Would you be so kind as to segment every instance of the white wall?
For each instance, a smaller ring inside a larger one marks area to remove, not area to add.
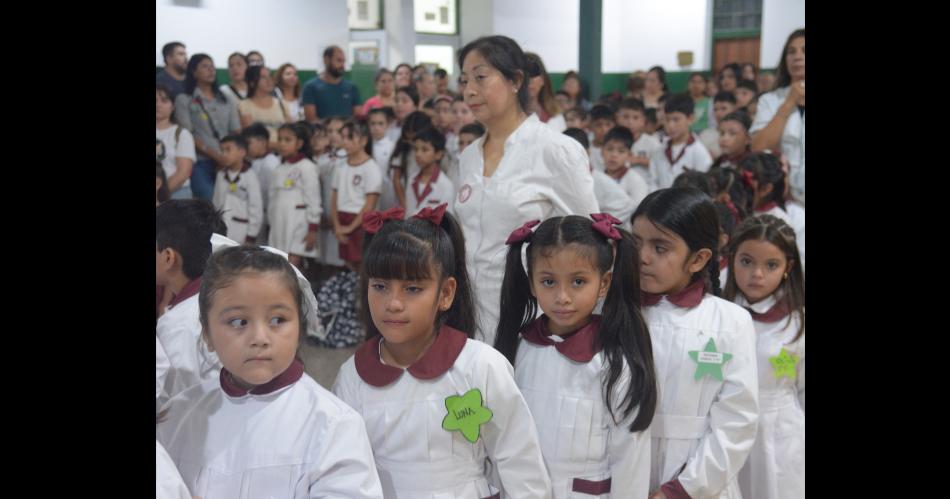
[[[459,0],[460,40],[460,47],[480,37],[495,34],[493,24],[493,13],[494,5],[493,0]]]
[[[602,68],[604,73],[624,73],[639,69],[646,70],[653,65],[661,65],[668,71],[681,71],[676,55],[680,51],[693,51],[693,65],[686,69],[693,70],[708,69],[710,36],[708,12],[712,0],[677,0],[655,1],[603,0],[602,41]]]
[[[265,2],[258,0],[200,0],[195,8],[178,6],[174,0],[156,0],[156,66],[164,66],[160,47],[171,40],[185,43],[188,54],[205,53],[211,56],[218,68],[227,67],[227,56],[235,51],[247,52],[256,49],[264,55],[267,65],[274,68],[285,62],[291,62],[301,69],[323,70],[322,53],[326,46],[333,44],[346,48],[349,37],[346,0],[272,0]],[[386,22],[391,22],[387,14]]]
[[[805,0],[763,0],[762,24],[760,58],[760,67],[776,68],[781,56],[782,49],[789,35],[797,29],[805,27]]]
[[[558,73],[578,69],[579,46],[579,0],[503,0],[493,2],[493,34],[505,35],[515,40],[523,50],[537,53],[542,59],[548,72]]]

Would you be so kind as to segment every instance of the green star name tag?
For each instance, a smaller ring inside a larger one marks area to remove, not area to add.
[[[461,396],[452,395],[445,399],[447,414],[443,419],[442,426],[446,431],[460,431],[465,438],[472,443],[476,442],[480,435],[480,426],[491,420],[493,414],[491,410],[482,406],[482,396],[479,389],[473,388]]]
[[[782,348],[779,355],[768,358],[769,362],[772,364],[774,376],[778,379],[785,376],[793,380],[797,377],[796,365],[799,360],[799,356],[789,353],[786,349]]]
[[[722,366],[724,363],[732,358],[732,354],[724,352],[717,352],[714,341],[711,337],[702,351],[688,351],[689,355],[697,364],[697,368],[695,374],[694,379],[700,379],[703,375],[707,374],[719,381],[723,381]]]

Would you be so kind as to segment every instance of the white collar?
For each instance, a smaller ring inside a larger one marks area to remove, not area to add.
[[[741,292],[737,294],[736,302],[739,306],[750,309],[758,314],[763,314],[769,311],[778,301],[776,295],[780,293],[779,291],[754,304],[750,304],[743,294]]]

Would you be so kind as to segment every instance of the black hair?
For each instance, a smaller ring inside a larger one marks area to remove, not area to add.
[[[164,203],[170,199],[170,191],[168,185],[168,181],[161,160],[156,160],[156,178],[161,180],[161,185],[158,190],[157,195],[159,203]]]
[[[730,263],[723,297],[731,301],[741,292],[736,283],[735,274],[735,260],[738,247],[747,240],[766,241],[774,245],[785,254],[788,265],[786,270],[788,277],[783,280],[776,291],[783,290],[780,300],[787,305],[790,312],[787,325],[791,323],[792,316],[798,313],[801,323],[795,337],[787,343],[795,343],[805,332],[805,279],[794,230],[783,220],[768,214],[760,214],[747,219],[735,229],[729,244]]]
[[[654,125],[658,124],[657,119],[656,108],[647,108],[644,112],[645,121]]]
[[[393,108],[389,106],[385,106],[372,109],[367,113],[367,117],[373,114],[382,114],[385,118],[387,122],[395,121],[395,114]]]
[[[425,101],[423,105],[423,109],[430,109],[434,110],[435,108],[435,98],[430,98]]]
[[[202,61],[206,59],[213,61],[207,54],[199,53],[192,56],[189,60],[186,71],[184,83],[184,93],[189,96],[193,95],[194,91],[197,86],[197,82],[194,76],[194,72]],[[211,89],[214,96],[219,102],[226,103],[227,99],[219,88],[217,77],[215,79],[211,85]]]
[[[477,138],[482,136],[485,132],[484,126],[477,122],[473,122],[465,125],[459,130],[459,136],[463,133],[472,134]]]
[[[173,94],[171,90],[164,84],[160,83],[156,83],[156,94],[163,94],[165,98],[171,102],[173,110],[169,117],[169,120],[171,123],[178,124],[178,122],[174,112],[175,106],[175,100],[172,96]]]
[[[378,83],[379,79],[385,74],[389,74],[395,76],[393,72],[386,68],[381,68],[377,70],[377,71],[374,78],[374,83]]]
[[[617,228],[622,238],[614,245],[603,235],[595,230],[591,219],[575,215],[569,216],[549,218],[540,225],[529,240],[512,244],[508,248],[500,302],[500,318],[496,332],[495,347],[514,365],[516,360],[520,333],[535,320],[538,304],[531,291],[531,280],[534,262],[537,258],[546,257],[571,245],[582,255],[588,257],[601,276],[612,270],[613,275],[603,306],[602,318],[594,342],[595,349],[602,348],[608,371],[603,379],[603,393],[605,404],[615,421],[628,417],[637,408],[637,416],[629,427],[631,432],[645,430],[652,421],[657,399],[657,389],[650,336],[647,326],[640,312],[639,261],[631,233]],[[625,360],[630,370],[630,382],[625,392],[619,400],[614,396],[616,384],[621,378]],[[527,274],[522,261],[522,246],[527,243]]]
[[[687,170],[677,176],[672,183],[672,187],[688,187],[697,189],[706,194],[712,199],[715,195],[712,180],[706,173],[693,170]]]
[[[748,114],[744,111],[740,110],[736,110],[725,115],[720,122],[721,123],[727,121],[735,121],[739,123],[745,130],[747,134],[751,126],[751,120]]]
[[[666,73],[662,66],[657,65],[652,67],[648,70],[648,74],[651,71],[655,71],[662,86],[662,89],[664,93],[668,92],[668,88],[665,77]]]
[[[766,184],[771,184],[773,188],[766,198],[760,200],[760,204],[774,202],[783,209],[785,208],[784,198],[786,177],[779,160],[775,155],[767,152],[758,152],[749,155],[739,162],[739,170],[750,171],[753,175],[758,184],[759,188],[763,188]]]
[[[691,282],[705,278],[705,283],[714,296],[720,296],[718,249],[718,215],[709,196],[695,188],[667,188],[654,191],[641,201],[631,218],[634,221],[642,215],[658,228],[666,232],[672,232],[684,240],[692,254],[701,249],[709,249],[712,253],[704,270],[693,274]]]
[[[323,58],[324,60],[333,57],[334,53],[338,50],[342,52],[341,48],[335,45],[331,45],[327,47],[326,47],[324,51],[323,52]]]
[[[753,192],[751,186],[747,185],[739,171],[734,168],[715,165],[710,168],[707,174],[711,181],[713,192],[713,197],[716,198],[724,194],[728,194],[729,200],[737,210],[738,222],[746,218],[752,209],[751,204],[753,196]]]
[[[619,105],[618,110],[628,109],[629,110],[644,112],[645,114],[645,106],[642,100],[636,98],[630,97],[632,98],[626,98],[621,101]]]
[[[447,277],[455,278],[457,285],[453,302],[449,309],[436,316],[436,328],[446,325],[458,330],[472,339],[476,324],[474,297],[465,261],[465,242],[461,227],[451,213],[445,213],[439,226],[428,220],[412,217],[406,219],[386,222],[376,234],[365,234],[362,268],[360,275],[360,298],[359,314],[369,339],[380,334],[373,321],[368,301],[368,287],[369,279],[423,280],[433,278],[437,280],[440,287]]]
[[[399,168],[401,171],[401,177],[405,183],[407,177],[408,165],[408,157],[413,147],[412,141],[418,131],[424,128],[433,126],[431,118],[425,113],[421,111],[415,111],[406,116],[402,128],[400,137],[391,155],[389,166],[391,168]]]
[[[663,107],[666,114],[670,114],[674,112],[680,112],[688,117],[694,115],[695,108],[693,99],[687,94],[673,94],[664,102]]]
[[[741,66],[737,63],[730,63],[722,67],[719,72],[717,78],[717,83],[721,85],[722,80],[726,70],[732,70],[733,76],[737,83],[741,78],[742,73]]]
[[[429,144],[433,147],[436,152],[445,151],[446,149],[446,140],[444,135],[434,127],[430,126],[422,129],[415,135],[414,140],[420,140]]]
[[[607,132],[604,138],[604,146],[610,141],[621,141],[626,149],[630,149],[633,145],[634,141],[632,133],[630,130],[623,126],[615,126]]]
[[[259,122],[254,122],[243,130],[241,133],[244,137],[246,142],[251,138],[259,138],[264,140],[269,141],[270,134],[265,125]]]
[[[758,86],[755,81],[744,79],[738,80],[737,88],[744,88],[750,90],[757,95],[758,93]]]
[[[714,204],[719,220],[719,226],[721,233],[731,236],[733,233],[738,222],[733,213],[725,203],[717,201]]]
[[[405,93],[413,101],[414,105],[418,108],[420,99],[419,95],[417,91],[414,86],[404,86],[396,89],[395,95],[401,92]]]
[[[693,79],[693,77],[698,76],[704,81],[704,83],[708,81],[708,78],[704,73],[700,72],[693,72],[691,73],[690,73],[688,78],[687,81]]]
[[[351,139],[358,135],[366,138],[367,142],[363,149],[372,158],[373,150],[373,139],[369,129],[368,123],[366,120],[352,119],[346,121],[341,129],[341,136],[344,129],[348,131]]]
[[[237,278],[246,273],[276,273],[291,294],[298,309],[298,320],[299,326],[298,349],[307,328],[307,314],[306,301],[295,271],[287,259],[278,254],[255,245],[242,245],[223,248],[211,255],[202,278],[198,299],[199,309],[199,320],[205,340],[210,342],[209,315],[216,293],[220,290],[231,285]]]
[[[174,41],[165,44],[162,49],[163,60],[167,62],[167,58],[173,54],[175,50],[179,47],[185,48],[185,45],[180,42]]]
[[[613,122],[615,121],[614,110],[605,104],[597,104],[592,107],[588,114],[591,123],[600,119],[605,119]]]
[[[569,109],[564,112],[564,118],[569,119],[573,115],[577,115],[575,116],[582,121],[588,119],[588,113],[582,108],[578,106],[574,106],[576,107]]]
[[[567,128],[563,133],[568,136],[578,141],[582,145],[585,150],[588,150],[590,146],[588,137],[586,132],[579,128]]]
[[[782,50],[775,74],[775,82],[774,87],[775,89],[786,87],[790,85],[792,80],[787,65],[788,48],[793,40],[799,37],[804,38],[806,35],[805,28],[794,30],[788,37]]]
[[[247,94],[248,98],[253,97],[258,87],[258,83],[262,73],[267,71],[266,67],[262,65],[249,65],[245,72],[245,82],[247,86]]]
[[[216,210],[210,201],[202,199],[172,199],[156,207],[156,240],[158,252],[169,247],[181,255],[183,273],[190,279],[198,278],[204,273],[207,260],[211,253],[211,235],[215,233],[227,236],[227,229],[220,212]]]
[[[446,70],[441,68],[439,68],[434,71],[434,76],[438,78],[446,78],[448,74]]]
[[[247,141],[242,135],[238,134],[229,134],[220,140],[220,144],[223,144],[227,142],[232,142],[238,147],[246,151],[248,147]]]
[[[528,78],[526,73],[527,59],[521,47],[511,38],[499,35],[481,37],[465,45],[458,53],[458,63],[460,68],[464,66],[464,61],[469,52],[476,51],[493,67],[499,71],[506,79],[517,86],[517,99],[519,107],[522,112],[527,112],[530,106],[530,97],[528,91]]]
[[[733,92],[725,91],[718,91],[714,97],[714,102],[727,102],[736,105],[736,100]]]
[[[312,136],[310,127],[299,123],[285,123],[278,128],[278,132],[281,130],[287,130],[294,134],[296,138],[302,141],[302,145],[298,152],[303,154],[308,158],[312,156],[312,149],[310,144],[311,134]]]

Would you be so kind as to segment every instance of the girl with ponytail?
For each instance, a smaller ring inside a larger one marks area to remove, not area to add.
[[[574,497],[576,493],[612,497],[647,497],[649,481],[650,425],[658,397],[649,332],[641,316],[636,253],[630,233],[613,226],[622,222],[608,214],[592,214],[590,218],[573,215],[549,218],[532,233],[531,229],[538,221],[529,222],[511,234],[502,289],[500,315],[495,346],[515,365],[515,380],[526,398],[540,435],[542,453],[552,479],[554,499]],[[600,298],[604,299],[602,315],[592,314]],[[522,263],[522,249],[526,244],[527,270]],[[539,307],[545,313],[535,319]]]
[[[359,287],[360,313],[368,338],[340,370],[332,391],[363,416],[386,497],[497,498],[503,490],[506,498],[549,498],[551,485],[542,458],[535,426],[526,404],[512,376],[512,367],[504,357],[490,346],[472,338],[476,323],[474,299],[465,263],[465,242],[460,226],[442,204],[434,208],[426,207],[406,220],[403,207],[367,214],[362,223],[367,236]]]
[[[649,328],[659,388],[659,400],[651,429],[652,448],[650,481],[651,499],[701,497],[740,498],[737,476],[748,456],[756,436],[758,417],[758,387],[754,328],[749,312],[735,304],[720,298],[719,235],[717,213],[711,200],[706,194],[691,188],[671,188],[654,191],[642,201],[633,215],[633,238],[638,249],[639,283],[642,290],[642,314]]]

